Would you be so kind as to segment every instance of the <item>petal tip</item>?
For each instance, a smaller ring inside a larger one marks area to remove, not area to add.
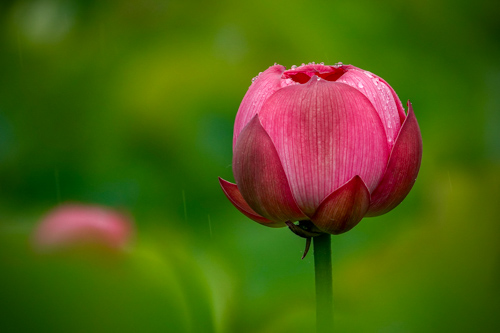
[[[318,208],[312,219],[314,224],[323,231],[332,234],[340,234],[349,231],[360,222],[369,208],[370,200],[370,194],[366,185],[360,176],[356,175],[350,180],[338,189],[325,198]]]
[[[273,227],[283,227],[286,225],[284,223],[272,221],[260,215],[253,210],[244,199],[239,190],[236,184],[229,182],[225,180],[220,177],[218,177],[221,187],[224,193],[228,199],[233,205],[236,208],[243,214],[254,221],[266,226]]]

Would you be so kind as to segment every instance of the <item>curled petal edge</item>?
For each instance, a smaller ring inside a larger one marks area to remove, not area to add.
[[[371,196],[372,200],[366,216],[375,217],[387,213],[401,203],[410,191],[414,184],[420,168],[422,156],[422,140],[419,126],[411,104],[408,100],[408,114],[402,126],[397,138],[389,159],[387,168],[377,188],[373,191]]]
[[[370,193],[364,181],[357,175],[326,197],[320,205],[313,216],[312,221],[316,227],[325,232],[336,235],[349,231],[361,221],[368,209],[370,204]]]
[[[231,183],[219,177],[219,182],[222,189],[224,193],[231,203],[242,213],[249,218],[256,222],[265,226],[272,227],[281,227],[286,226],[283,222],[275,222],[265,218],[261,216],[252,209],[247,203],[244,199],[239,190],[236,184]]]

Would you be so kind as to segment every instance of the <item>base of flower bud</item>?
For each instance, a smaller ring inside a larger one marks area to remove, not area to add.
[[[308,220],[298,221],[298,225],[290,221],[285,222],[291,231],[298,236],[306,239],[306,243],[305,248],[303,255],[301,259],[305,258],[309,250],[311,242],[311,238],[324,234],[324,233],[319,230],[311,221]]]

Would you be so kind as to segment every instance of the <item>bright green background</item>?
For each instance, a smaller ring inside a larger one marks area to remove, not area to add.
[[[366,219],[348,233],[333,237],[334,291],[336,332],[492,332],[500,329],[500,175],[500,12],[496,1],[413,0],[409,1],[238,1],[136,0],[128,1],[42,0],[34,1],[2,1],[0,8],[0,332],[313,332],[314,319],[313,255],[300,261],[304,241],[285,229],[267,229],[243,217],[225,198],[217,183],[217,175],[232,181],[231,161],[232,125],[238,106],[253,77],[275,62],[288,66],[304,62],[349,63],[378,74],[391,84],[403,101],[412,100],[424,141],[423,165],[414,189],[400,206],[385,216]],[[31,228],[49,209],[66,200],[101,204],[128,210],[137,223],[137,238],[127,253],[119,255],[68,253],[50,256],[35,255],[29,244]]]

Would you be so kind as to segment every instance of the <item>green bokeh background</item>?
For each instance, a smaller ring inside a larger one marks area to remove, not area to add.
[[[231,161],[232,125],[238,106],[253,77],[275,62],[288,66],[304,62],[349,63],[376,73],[390,83],[403,101],[412,100],[424,141],[422,168],[413,190],[400,206],[384,216],[366,219],[348,233],[333,237],[335,332],[491,332],[500,330],[500,45],[500,7],[496,1],[413,0],[409,1],[250,1],[134,0],[128,1],[38,0],[34,1],[2,1],[0,7],[0,332],[314,332],[314,282],[312,254],[300,261],[304,241],[285,229],[267,229],[245,218],[227,200],[218,186],[217,175],[232,181]],[[40,218],[56,205],[69,201],[100,204],[129,211],[135,220],[137,232],[134,243],[124,254],[74,253],[37,255],[30,245],[30,233]]]

